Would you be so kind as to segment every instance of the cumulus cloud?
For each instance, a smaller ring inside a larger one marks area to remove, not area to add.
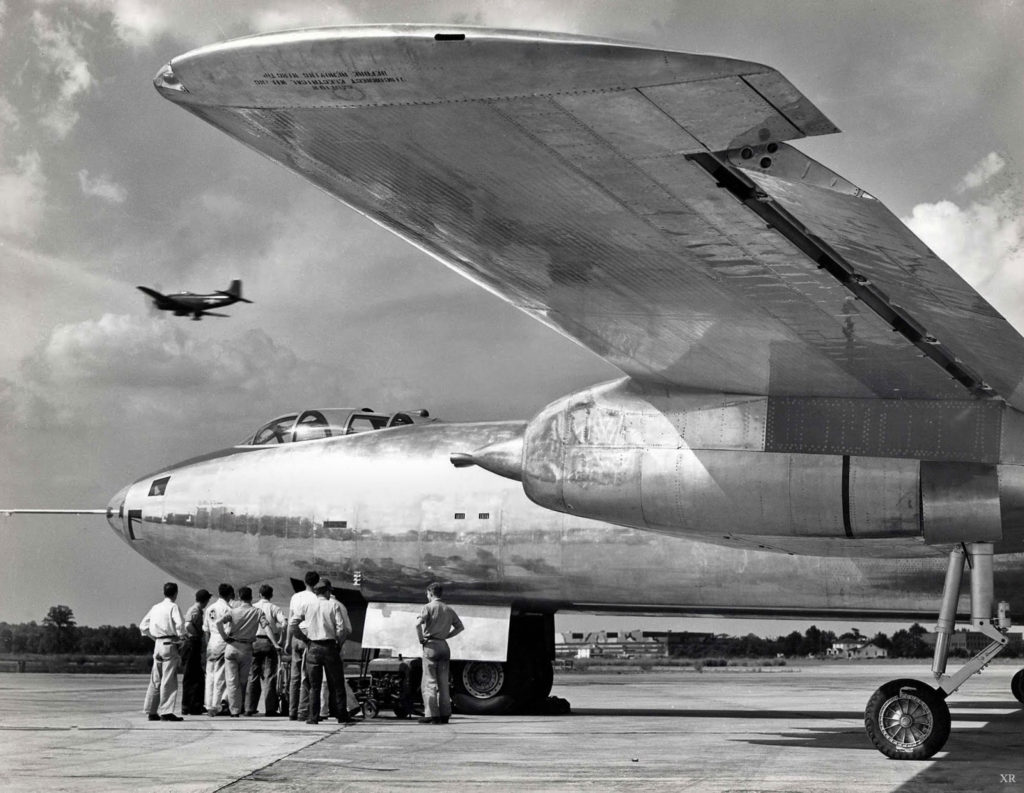
[[[211,323],[225,320],[207,320],[201,324],[170,318],[107,314],[98,319],[60,325],[21,364],[23,387],[48,405],[44,418],[48,426],[137,426],[159,421],[163,432],[177,432],[195,437],[201,428],[229,420],[236,431],[280,411],[281,406],[343,404],[347,377],[341,367],[305,360],[261,330],[252,330],[233,337],[219,338]]]
[[[0,154],[2,154],[4,147],[4,142],[8,132],[17,130],[21,123],[20,116],[16,109],[5,96],[0,95]]]
[[[33,236],[37,230],[44,214],[46,193],[46,179],[42,169],[41,157],[37,151],[33,150],[16,158],[13,169],[0,169],[0,204],[5,208],[0,214],[0,233],[29,237]]]
[[[256,32],[269,32],[318,26],[354,24],[358,19],[344,9],[327,7],[321,2],[293,2],[284,6],[259,9],[252,13],[251,24]]]
[[[904,221],[937,255],[948,263],[1010,321],[1019,328],[1024,328],[1024,217],[1021,212],[1024,201],[1024,192],[1017,176],[1006,170],[1007,163],[999,154],[991,153],[978,163],[960,182],[961,189],[981,190],[975,199],[961,205],[949,200],[916,205]]]
[[[79,115],[74,106],[76,99],[90,89],[94,81],[84,54],[80,36],[66,23],[58,22],[38,8],[32,15],[32,34],[40,56],[57,83],[57,96],[44,107],[40,122],[60,138],[66,137],[77,122]]]
[[[1007,163],[997,152],[991,152],[984,158],[963,178],[958,187],[958,193],[979,188],[1004,169]]]
[[[308,363],[298,358],[294,352],[277,344],[263,330],[254,330],[230,340],[212,340],[205,334],[186,332],[181,326],[161,318],[106,314],[101,319],[57,326],[30,364],[29,369],[35,381],[58,385],[88,383],[115,388],[206,388],[222,391],[234,390],[255,391],[267,388],[279,379],[305,378],[315,375]]]
[[[91,177],[85,168],[78,172],[79,185],[84,195],[99,198],[110,203],[121,204],[127,199],[127,191],[123,186],[104,176]]]

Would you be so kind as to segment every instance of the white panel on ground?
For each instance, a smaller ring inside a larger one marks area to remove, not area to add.
[[[466,631],[449,641],[453,660],[505,661],[507,657],[509,624],[511,609],[507,606],[475,606],[451,604],[464,624]],[[416,629],[416,620],[424,604],[420,603],[369,603],[367,610],[362,643],[363,648],[390,648],[395,655],[417,657],[421,655]]]

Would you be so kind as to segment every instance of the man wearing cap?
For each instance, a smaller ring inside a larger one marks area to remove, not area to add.
[[[451,704],[449,688],[450,649],[446,641],[464,631],[464,626],[455,611],[441,600],[443,589],[441,583],[433,582],[427,588],[428,602],[423,608],[417,620],[416,629],[423,651],[422,691],[425,714],[418,722],[425,724],[447,724],[451,714]]]
[[[225,643],[224,659],[225,681],[230,713],[233,718],[242,715],[244,703],[245,686],[248,679],[253,655],[253,646],[258,630],[266,621],[261,611],[252,606],[252,589],[244,585],[238,591],[240,603],[217,621],[216,628]],[[231,625],[231,635],[227,634],[224,628]]]
[[[339,601],[331,598],[330,581],[321,580],[314,587],[315,601],[302,603],[289,617],[289,628],[297,628],[301,622],[306,625],[305,634],[308,640],[305,656],[305,668],[309,695],[308,724],[318,724],[320,716],[321,687],[325,674],[334,700],[334,711],[340,724],[351,721],[346,709],[343,668],[340,653],[345,640],[351,632],[351,625],[345,608]]]
[[[152,607],[140,623],[140,632],[155,642],[151,675],[145,698],[144,709],[150,721],[183,721],[174,712],[177,700],[177,673],[180,661],[179,646],[185,635],[184,622],[176,602],[178,587],[176,583],[168,582],[163,586],[164,600]]]
[[[260,587],[260,599],[253,605],[263,616],[253,646],[253,659],[246,694],[246,715],[256,715],[260,698],[262,693],[265,700],[265,715],[269,717],[277,716],[278,710],[277,673],[279,636],[286,623],[282,610],[271,601],[274,591],[270,585],[265,584]]]
[[[205,680],[203,654],[204,633],[203,629],[204,613],[211,596],[207,590],[201,589],[196,592],[195,601],[187,611],[184,617],[186,636],[181,648],[182,688],[183,695],[181,712],[185,715],[201,715],[204,711]]]
[[[290,721],[308,717],[308,687],[303,685],[303,658],[308,644],[300,621],[293,622],[291,618],[303,607],[317,601],[313,589],[320,579],[319,573],[309,570],[304,577],[305,589],[294,594],[290,600],[288,629],[284,652],[291,655],[289,682],[288,701]]]
[[[222,583],[218,586],[218,599],[205,610],[204,629],[207,639],[207,661],[205,683],[205,703],[208,715],[215,716],[219,715],[225,688],[224,665],[224,655],[226,644],[215,627],[217,622],[231,610],[228,601],[234,598],[234,589],[230,584]]]

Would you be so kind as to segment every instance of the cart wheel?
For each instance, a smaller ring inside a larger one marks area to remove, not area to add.
[[[372,697],[365,700],[362,704],[362,711],[364,718],[369,719],[377,718],[380,710],[378,702]]]

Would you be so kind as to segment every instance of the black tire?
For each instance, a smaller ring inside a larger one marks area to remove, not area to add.
[[[377,718],[379,714],[380,708],[379,704],[375,698],[371,697],[362,702],[362,711],[364,718],[369,719]]]
[[[1014,697],[1020,702],[1024,703],[1024,668],[1016,672],[1011,680],[1011,691]]]
[[[939,692],[922,682],[910,679],[898,679],[887,683],[874,692],[865,709],[865,729],[872,744],[887,757],[900,760],[922,760],[931,757],[945,745],[950,733],[951,719],[947,704]]]
[[[452,665],[452,702],[458,712],[473,715],[500,715],[510,712],[517,704],[519,688],[517,669],[506,663],[496,662],[466,661]]]

